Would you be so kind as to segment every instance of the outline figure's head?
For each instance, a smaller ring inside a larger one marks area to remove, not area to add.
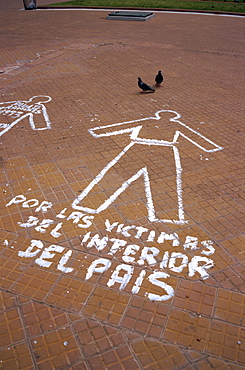
[[[169,118],[169,121],[173,122],[177,122],[181,117],[181,116],[178,112],[171,110],[166,110],[162,109],[164,110],[160,110],[156,112],[155,111],[155,116],[156,118],[154,119],[161,119],[161,113],[169,113],[174,115],[174,117]]]
[[[39,100],[34,102],[34,104],[46,103],[52,100],[53,99],[49,96],[45,95],[36,95],[38,96],[34,96],[28,100],[28,102],[32,102],[33,100],[38,98]]]

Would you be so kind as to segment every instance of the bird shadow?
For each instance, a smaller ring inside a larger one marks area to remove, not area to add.
[[[156,91],[141,91],[137,94],[151,94],[155,92]]]

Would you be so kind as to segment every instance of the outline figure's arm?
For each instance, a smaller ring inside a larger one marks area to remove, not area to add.
[[[203,140],[216,148],[212,149],[207,149],[203,146],[198,143],[194,140],[189,137],[180,131],[178,130],[176,130],[174,137],[174,142],[177,142],[179,136],[181,136],[202,150],[209,153],[219,151],[224,149],[224,148],[215,143],[206,137],[188,126],[182,122],[175,118],[171,118],[170,121],[173,121],[178,123],[185,128],[199,137]]]
[[[103,137],[116,136],[122,134],[129,133],[131,138],[133,139],[136,138],[139,132],[142,127],[142,125],[136,126],[132,128],[127,128],[119,130],[106,132],[107,133],[96,134],[95,135],[94,130],[100,130],[100,128],[103,132],[104,128],[111,127],[111,125],[107,125],[109,126],[100,126],[92,129],[88,129],[89,132],[93,137],[98,138]],[[124,122],[127,123],[129,122]]]
[[[122,122],[107,125],[99,126],[88,129],[89,133],[95,138],[111,136],[118,135],[125,133],[129,133],[132,132],[133,137],[131,136],[132,139],[136,138],[135,134],[137,129],[137,133],[139,132],[142,127],[141,122],[149,120],[157,120],[161,119],[161,117],[159,113],[164,112],[169,112],[175,114],[176,118],[181,118],[180,114],[174,111],[170,110],[160,110],[155,113],[155,116],[142,118],[140,119]],[[127,126],[130,126],[126,128],[122,128],[127,125]],[[119,128],[118,130],[116,129],[116,130],[113,128]],[[98,133],[95,132],[100,132]]]
[[[3,130],[0,132],[0,136],[1,136],[7,132],[20,121],[26,117],[27,117],[31,114],[28,113],[24,115],[14,121],[10,124]]]
[[[200,137],[205,140],[210,144],[216,147],[215,149],[207,149],[202,146],[190,138],[179,131],[176,131],[174,138],[174,142],[177,142],[178,137],[181,136],[183,137],[190,142],[202,150],[209,153],[219,151],[224,149],[223,147],[219,146],[199,133],[191,129],[191,131],[192,131]]]
[[[132,133],[131,135],[137,130],[138,133],[142,127],[143,126],[139,123],[144,120],[148,120],[150,118],[143,118],[145,119],[122,122],[114,124],[102,126],[98,126],[93,128],[88,129],[89,132],[93,137],[98,138],[103,137],[114,136],[126,133]],[[127,127],[125,128],[123,127],[127,125],[128,125],[132,127]],[[120,129],[114,129],[114,127],[115,127]],[[117,127],[120,126],[122,127]],[[98,132],[100,133],[95,133]]]
[[[171,110],[160,110],[155,112],[155,116],[143,118],[141,119],[128,121],[112,124],[100,126],[88,129],[89,133],[96,138],[112,136],[128,133],[130,134],[131,139],[137,139],[138,144],[159,145],[165,145],[170,143],[163,140],[138,138],[139,132],[143,125],[140,123],[149,120],[159,120],[162,118],[160,114],[163,113],[171,113],[175,115],[175,117],[169,119],[169,121],[177,123],[190,132],[196,135],[202,140],[199,141],[204,141],[214,147],[213,149],[207,149],[202,145],[197,142],[179,130],[176,130],[173,141],[172,143],[176,143],[179,136],[181,136],[202,150],[206,152],[213,152],[218,151],[224,149],[224,148],[218,145],[190,127],[185,124],[179,120],[181,116],[178,112]],[[123,128],[127,125],[130,127]]]
[[[160,112],[168,112],[173,113],[177,116],[174,118],[178,118],[182,117],[176,112],[171,110],[160,110],[155,113],[155,116],[151,117],[147,117],[135,120],[128,121],[112,124],[100,126],[88,129],[89,133],[94,137],[98,138],[99,137],[103,137],[117,135],[124,133],[128,133],[133,132],[133,130],[139,127],[141,128],[142,127],[141,122],[149,120],[157,120],[161,119]],[[129,125],[129,127],[124,129],[125,128],[122,127],[126,125]],[[115,130],[114,128],[120,126],[119,130]],[[102,131],[102,133],[97,134],[96,131]]]

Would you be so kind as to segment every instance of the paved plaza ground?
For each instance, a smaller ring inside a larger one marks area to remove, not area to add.
[[[241,370],[245,368],[245,267],[244,226],[245,222],[244,175],[244,17],[166,12],[154,12],[155,16],[145,22],[106,20],[109,10],[41,10],[25,11],[21,0],[1,0],[0,107],[0,162],[1,166],[0,271],[0,370],[95,370],[99,369],[120,370],[224,369]],[[136,82],[138,77],[155,88],[155,93],[141,93]],[[161,69],[165,79],[160,87],[155,87],[154,77]],[[38,6],[49,2],[40,0]]]

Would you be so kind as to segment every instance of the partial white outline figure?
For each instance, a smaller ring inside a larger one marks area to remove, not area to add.
[[[118,196],[128,188],[132,182],[133,182],[143,175],[147,203],[148,219],[152,222],[156,222],[180,224],[184,224],[189,222],[185,220],[182,192],[182,180],[181,176],[182,170],[178,145],[178,140],[181,136],[205,152],[210,153],[218,151],[224,148],[216,144],[180,121],[181,115],[175,111],[169,110],[160,110],[155,113],[156,116],[144,118],[137,120],[129,121],[102,126],[95,127],[88,130],[93,137],[97,138],[120,135],[123,134],[128,133],[131,141],[115,158],[111,160],[84,190],[79,195],[72,203],[72,208],[93,214],[97,214],[106,209],[116,200]],[[166,219],[157,219],[155,210],[147,167],[143,167],[134,175],[124,182],[122,184],[107,200],[96,209],[81,206],[79,204],[104,177],[106,174],[125,154],[134,144],[163,146],[171,147],[173,151],[176,170],[176,188],[178,208],[178,220]],[[147,120],[160,120],[161,118],[160,113],[168,113],[166,112],[175,114],[175,117],[168,120],[178,124],[182,127],[182,131],[187,129],[193,134],[197,135],[199,141],[203,141],[211,145],[212,149],[207,149],[180,131],[176,130],[172,141],[149,139],[138,137],[143,126],[141,123]],[[133,125],[133,127],[117,129],[117,126],[123,126],[125,125]],[[95,133],[100,131],[103,133]]]
[[[33,130],[45,130],[51,128],[51,123],[48,116],[46,108],[44,104],[52,100],[52,98],[48,96],[44,95],[38,95],[34,96],[27,101],[15,101],[0,103],[0,136],[1,136],[8,131],[19,122],[28,116],[30,125]],[[44,127],[39,127],[41,128],[36,127],[34,116],[36,115],[42,115],[43,119],[42,123],[44,123]],[[8,121],[14,120],[10,123],[5,123],[1,122],[1,115],[9,117]]]

